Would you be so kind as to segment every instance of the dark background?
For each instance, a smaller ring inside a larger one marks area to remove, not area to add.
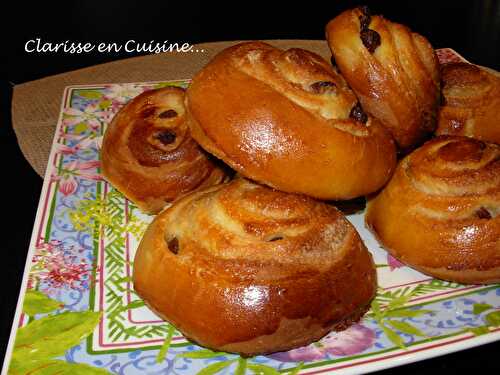
[[[11,126],[10,105],[13,85],[47,76],[101,63],[134,56],[126,53],[69,55],[62,53],[38,54],[24,52],[25,42],[38,37],[47,42],[125,42],[131,38],[139,42],[158,41],[193,43],[226,40],[257,39],[323,39],[325,24],[342,10],[361,4],[368,4],[374,13],[383,14],[389,19],[403,23],[427,37],[435,48],[452,47],[472,62],[500,70],[500,1],[375,1],[322,1],[284,2],[260,1],[224,3],[187,1],[141,1],[126,3],[122,0],[68,1],[55,6],[46,2],[31,3],[15,1],[0,9],[1,73],[0,149],[3,168],[2,185],[4,201],[2,205],[2,272],[0,342],[0,359],[4,355],[13,318],[37,205],[42,184],[42,180],[27,163],[19,149]],[[465,351],[385,371],[390,374],[420,374],[431,369],[461,373],[467,370],[495,371],[500,369],[500,343],[494,343]]]

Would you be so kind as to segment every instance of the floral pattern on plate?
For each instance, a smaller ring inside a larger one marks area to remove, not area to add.
[[[380,288],[370,310],[361,321],[341,332],[332,332],[316,343],[286,352],[250,358],[242,358],[233,354],[212,351],[196,346],[149,310],[134,292],[131,280],[134,252],[151,217],[142,213],[100,177],[99,151],[106,126],[121,107],[134,96],[151,89],[171,85],[186,87],[189,81],[68,87],[65,92],[61,114],[50,158],[34,229],[22,292],[24,301],[18,308],[4,368],[13,374],[41,373],[130,374],[235,374],[360,373],[426,358],[500,339],[500,287],[495,285],[485,286],[467,286],[431,279],[407,267],[386,253],[364,227],[362,211],[347,216],[356,227],[376,261]],[[450,49],[437,51],[441,62],[462,60],[460,56]]]

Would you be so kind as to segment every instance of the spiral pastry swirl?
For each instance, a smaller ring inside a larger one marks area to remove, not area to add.
[[[315,341],[333,329],[341,329],[362,316],[375,292],[376,276],[372,259],[354,228],[336,208],[307,197],[280,192],[242,179],[236,179],[230,183],[216,186],[186,196],[158,215],[148,228],[135,257],[133,278],[135,289],[148,305],[162,317],[173,324],[188,338],[200,344],[213,349],[252,355],[285,350]]]
[[[261,42],[249,42],[236,45],[222,52],[195,76],[187,92],[186,104],[189,124],[194,138],[208,151],[224,161],[244,176],[287,192],[300,193],[323,199],[348,199],[370,193],[380,188],[389,178],[395,166],[395,147],[389,135],[378,122],[364,113],[355,96],[342,77],[321,57],[311,52],[296,48],[283,51]]]
[[[468,63],[451,63],[443,66],[441,70],[444,103],[440,109],[438,127],[436,134],[463,135],[500,144],[500,129],[498,125],[500,114],[500,73]]]
[[[157,213],[169,202],[194,189],[212,185],[221,182],[226,174],[212,162],[191,137],[185,119],[184,90],[177,87],[167,87],[145,92],[132,100],[118,112],[106,130],[101,153],[103,176],[129,199],[135,203],[143,210],[149,213]]]
[[[389,252],[406,264],[434,277],[465,283],[492,283],[500,281],[500,146],[465,137],[453,136],[440,136],[428,142],[401,161],[392,179],[379,195],[370,201],[367,208],[366,223]]]
[[[391,132],[401,149],[412,149],[429,134],[435,130],[440,93],[439,68],[436,54],[427,39],[404,26],[390,21],[380,16],[372,16],[367,7],[360,7],[344,12],[329,22],[326,28],[327,39],[337,65],[349,85],[357,95],[364,109],[383,123]]]

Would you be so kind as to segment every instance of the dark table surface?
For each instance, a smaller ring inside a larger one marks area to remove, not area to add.
[[[2,229],[3,246],[0,341],[0,356],[5,352],[17,300],[42,181],[26,161],[18,147],[11,125],[10,108],[13,85],[47,76],[101,63],[134,56],[126,53],[73,55],[61,53],[42,54],[24,52],[24,44],[30,39],[38,38],[50,42],[74,41],[79,42],[124,42],[131,39],[146,42],[150,40],[193,43],[224,40],[257,39],[323,39],[325,24],[342,10],[361,4],[354,1],[331,1],[283,2],[259,1],[244,2],[234,1],[226,5],[206,1],[202,4],[194,1],[131,2],[127,4],[120,0],[66,2],[56,7],[46,2],[31,4],[24,2],[3,2],[1,30],[2,77],[0,142],[4,169],[2,189],[4,194]],[[374,13],[383,14],[389,19],[403,23],[427,37],[435,48],[452,47],[472,62],[500,70],[500,1],[491,0],[477,1],[435,1],[364,1]],[[440,370],[461,373],[472,370],[497,373],[500,369],[499,342],[384,371],[396,374],[419,374],[431,370]]]

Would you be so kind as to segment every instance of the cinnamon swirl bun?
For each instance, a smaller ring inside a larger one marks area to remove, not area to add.
[[[133,277],[135,289],[148,305],[162,317],[177,327],[187,338],[211,349],[240,353],[246,356],[286,350],[316,341],[333,329],[343,329],[361,317],[366,310],[376,290],[376,275],[372,259],[355,229],[335,207],[304,196],[284,193],[240,178],[231,182],[189,194],[158,215],[148,228],[135,256]]]
[[[283,191],[304,194],[322,199],[348,199],[368,194],[382,187],[390,176],[395,166],[395,147],[390,136],[377,121],[364,113],[355,96],[340,75],[320,56],[302,49],[291,49],[283,51],[261,42],[249,42],[239,44],[223,51],[218,55],[194,77],[187,91],[186,103],[188,120],[193,136],[204,149],[223,160],[242,175]]]
[[[106,180],[147,213],[157,213],[169,202],[194,189],[212,185],[221,182],[226,175],[191,138],[185,119],[184,89],[176,87],[168,87],[145,92],[135,98],[119,111],[106,130],[101,151],[102,173]]]
[[[464,283],[495,283],[500,281],[500,146],[465,137],[451,136],[440,136],[428,142],[401,161],[396,170],[394,176],[382,192],[368,203],[366,223],[384,246],[392,255],[408,265],[434,277]]]
[[[343,12],[328,23],[326,30],[327,39],[337,66],[349,85],[357,95],[364,109],[383,123],[391,132],[400,147],[405,150],[413,148],[435,130],[440,93],[439,67],[437,57],[434,50],[427,39],[404,26],[390,21],[380,16],[371,15],[368,7],[364,6]]]
[[[444,103],[440,109],[438,127],[436,134],[463,135],[500,144],[500,73],[481,67],[466,63],[450,63],[443,66],[441,70]]]

